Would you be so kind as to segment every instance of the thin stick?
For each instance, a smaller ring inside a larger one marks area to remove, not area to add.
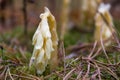
[[[82,72],[81,70],[78,75],[76,80],[79,80],[81,78]]]
[[[100,33],[101,31],[100,36],[100,40],[103,51],[109,63],[112,64],[110,61],[105,49],[104,45],[103,45],[102,32],[103,30],[101,29]]]
[[[89,56],[88,57],[90,58],[94,52],[95,49],[97,44],[97,41],[95,41],[93,48]]]
[[[88,65],[86,74],[85,75],[82,80],[86,80],[86,78],[89,74],[90,68],[90,62],[88,60]]]
[[[67,67],[74,62],[80,59],[78,56],[77,58],[72,61],[68,64],[65,66]]]
[[[92,56],[92,59],[96,57],[99,53],[101,50],[101,48],[99,48],[96,53]]]
[[[24,76],[13,74],[10,75],[14,76],[27,79],[32,80],[34,80],[34,78],[32,78]]]
[[[7,80],[7,72],[8,68],[6,68],[5,76],[5,80]]]
[[[71,70],[63,79],[64,80],[68,80],[68,79],[72,73],[77,69],[75,68]]]
[[[65,54],[64,43],[62,41],[62,46],[63,44],[62,48],[63,52],[62,50],[63,54],[64,64],[64,75],[65,77],[66,69],[66,63]]]
[[[100,75],[101,75],[100,69],[96,63],[94,61],[94,63],[96,66],[98,72],[98,76],[99,80],[102,80]]]
[[[8,73],[11,79],[12,80],[14,80],[12,76],[11,75],[9,67],[8,68]]]

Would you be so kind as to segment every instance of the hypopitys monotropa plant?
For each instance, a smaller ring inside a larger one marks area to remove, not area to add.
[[[57,63],[58,63],[57,60],[58,62],[57,57],[57,51],[58,39],[56,29],[56,22],[54,17],[51,13],[48,8],[45,7],[45,12],[40,15],[41,21],[34,35],[32,40],[33,42],[34,48],[32,56],[30,62],[30,67],[33,64],[37,70],[38,75],[39,74],[41,74],[45,71],[45,67],[48,65],[46,64],[50,64],[51,69],[52,68],[56,67]]]
[[[113,22],[111,14],[109,13],[110,5],[108,4],[101,3],[101,4],[98,9],[98,12],[96,13],[95,20],[95,25],[96,27],[94,36],[95,40],[100,41],[102,37],[102,40],[106,40],[109,41],[105,44],[106,46],[110,44],[111,41],[107,39],[110,39],[112,36],[112,30],[109,29],[111,28],[110,25],[113,25]]]

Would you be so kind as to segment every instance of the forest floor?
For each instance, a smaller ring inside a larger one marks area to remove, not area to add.
[[[118,46],[117,47],[116,42],[114,42],[107,48],[105,48],[105,50],[97,46],[98,45],[93,39],[93,32],[80,32],[79,30],[73,29],[66,33],[64,39],[63,44],[58,44],[61,45],[58,50],[61,50],[62,53],[60,57],[59,56],[60,60],[62,58],[63,59],[60,63],[58,67],[54,71],[50,72],[49,65],[47,67],[44,73],[41,75],[36,74],[36,71],[34,67],[29,68],[29,63],[32,53],[33,48],[32,43],[32,37],[35,31],[35,29],[28,30],[28,34],[26,36],[24,33],[23,27],[17,27],[11,31],[4,31],[4,32],[0,34],[0,80],[120,80],[120,50]],[[119,21],[115,21],[115,24],[118,35],[119,35],[120,29],[120,23]]]

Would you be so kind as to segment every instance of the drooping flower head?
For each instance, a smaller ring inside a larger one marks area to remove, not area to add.
[[[57,59],[57,50],[58,39],[56,31],[56,22],[54,17],[51,13],[48,8],[45,7],[45,12],[40,15],[41,21],[34,35],[32,40],[33,42],[34,47],[33,54],[30,61],[30,67],[32,63],[33,65],[34,63],[35,68],[36,67],[38,75],[39,74],[44,73],[42,72],[46,69],[45,68],[50,61],[52,57],[54,60],[54,58]],[[56,55],[56,56],[53,57],[52,55]]]
[[[106,4],[102,3],[101,4],[98,9],[98,12],[101,13],[106,20],[108,24],[113,24],[112,17],[110,13],[109,12],[110,8],[111,8],[110,4]]]

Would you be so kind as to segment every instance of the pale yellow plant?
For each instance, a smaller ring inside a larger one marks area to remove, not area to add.
[[[45,67],[48,66],[46,65],[50,63],[50,64],[52,68],[56,67],[58,59],[57,61],[57,51],[58,39],[56,29],[56,22],[54,17],[51,13],[48,8],[45,7],[45,12],[40,15],[41,21],[34,35],[32,40],[33,42],[34,47],[33,54],[30,61],[30,67],[32,63],[35,67],[36,67],[37,71],[38,74],[42,74],[45,70]]]
[[[94,36],[95,40],[100,41],[102,37],[102,40],[108,40],[112,35],[112,31],[109,29],[111,28],[110,25],[113,25],[113,22],[111,14],[109,13],[110,5],[108,4],[104,4],[102,3],[99,8],[98,11],[98,13],[96,13],[95,20],[95,25],[96,27]],[[106,44],[107,45],[110,43]]]

